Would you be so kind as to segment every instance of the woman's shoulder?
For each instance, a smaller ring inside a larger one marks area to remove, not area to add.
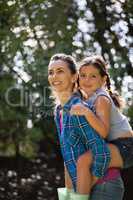
[[[70,104],[71,106],[82,102],[81,95],[79,92],[77,92],[73,94],[71,100]]]

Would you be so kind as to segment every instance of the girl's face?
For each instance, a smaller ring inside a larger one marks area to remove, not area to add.
[[[48,69],[48,80],[53,90],[54,91],[58,93],[63,92],[72,91],[74,82],[75,80],[75,75],[72,74],[68,66],[67,62],[60,60],[56,60],[58,61],[54,61],[49,64]]]
[[[88,97],[92,95],[96,90],[100,88],[105,84],[106,80],[106,76],[102,77],[100,74],[99,70],[94,66],[92,65],[87,65],[89,66],[85,66],[81,67],[80,71],[79,72],[79,85],[82,90],[88,95]]]

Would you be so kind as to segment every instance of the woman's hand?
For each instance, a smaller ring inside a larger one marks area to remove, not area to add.
[[[71,116],[72,115],[76,115],[83,116],[84,114],[84,116],[89,112],[89,108],[88,108],[82,104],[80,103],[77,104],[72,106],[71,110],[70,111]]]

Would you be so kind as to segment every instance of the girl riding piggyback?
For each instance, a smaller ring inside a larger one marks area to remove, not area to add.
[[[97,55],[87,57],[80,62],[79,67],[79,76],[78,83],[80,92],[84,103],[82,103],[75,105],[71,108],[71,114],[76,115],[85,116],[89,124],[96,130],[99,135],[107,141],[110,151],[111,155],[111,159],[109,167],[127,168],[133,165],[133,132],[131,127],[128,122],[127,117],[122,114],[121,109],[121,99],[117,92],[113,93],[111,89],[111,83],[106,63],[102,57]],[[88,188],[90,188],[90,182],[88,176],[88,168],[90,168],[93,161],[93,156],[90,150],[84,154],[79,157],[77,164],[77,184],[78,192],[85,194],[89,193]],[[97,181],[97,179],[93,181],[92,187]]]

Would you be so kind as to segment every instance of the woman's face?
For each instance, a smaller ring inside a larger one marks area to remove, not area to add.
[[[61,60],[58,60],[51,62],[48,67],[48,80],[53,90],[54,91],[58,93],[61,92],[65,92],[70,91],[68,92],[72,91],[75,78],[75,75],[72,74],[68,66],[67,62]]]
[[[80,71],[79,72],[79,85],[82,90],[88,95],[88,97],[92,95],[96,90],[100,88],[104,85],[106,80],[106,76],[102,77],[100,74],[99,70],[94,66],[92,65],[88,65],[90,66],[85,66],[81,67]]]

